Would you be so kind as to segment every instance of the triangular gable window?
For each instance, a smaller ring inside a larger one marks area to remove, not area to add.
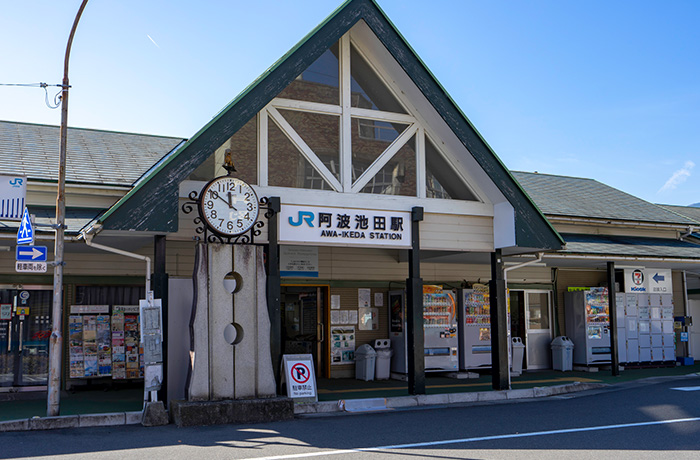
[[[458,176],[438,149],[427,135],[425,141],[426,175],[426,198],[455,199],[473,201],[477,199],[465,182]]]
[[[362,189],[360,193],[367,193],[389,195],[412,196],[416,196],[416,180],[417,176],[416,167],[415,134],[411,139],[402,146],[383,166]]]
[[[364,58],[360,55],[355,46],[351,46],[351,95],[351,106],[354,107],[397,113],[406,114],[405,110],[401,104],[393,95],[384,83]]]
[[[325,52],[308,68],[303,72],[286,88],[277,96],[283,98],[336,105],[340,103],[339,66],[338,55],[338,44],[335,44]]]
[[[330,173],[340,184],[340,117],[309,112],[278,109],[278,111],[293,130],[306,144],[314,155],[320,160],[327,170],[319,173],[326,174]]]
[[[216,150],[214,155],[191,175],[191,179],[203,180],[213,177],[209,171],[214,170],[215,175],[225,174],[220,166],[227,151],[232,153],[238,176],[256,185],[323,190],[348,193],[360,193],[479,201],[446,158],[427,137],[426,130],[408,110],[409,105],[400,98],[401,90],[390,85],[363,55],[361,48],[347,34],[329,48],[272,100],[261,112]]]
[[[279,163],[278,167],[270,168],[268,175],[269,185],[283,187],[322,190],[333,190],[333,188],[312,164],[303,152],[304,147],[300,148],[299,139],[290,139],[286,132],[282,131],[275,121],[269,119],[268,139],[269,147],[274,150]]]

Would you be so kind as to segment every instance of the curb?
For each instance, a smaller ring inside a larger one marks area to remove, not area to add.
[[[491,391],[460,393],[450,393],[427,395],[392,397],[385,398],[386,408],[391,409],[472,403],[526,399],[546,397],[595,389],[606,388],[611,385],[602,383],[589,383],[575,382],[571,384],[523,389],[515,389],[500,391]],[[346,412],[340,406],[339,401],[326,401],[317,403],[295,404],[294,411],[295,415],[337,414]]]
[[[50,417],[40,417],[0,422],[0,432],[44,430],[68,428],[130,425],[141,424],[142,418],[142,411],[136,411],[134,412],[127,412],[96,414],[86,414],[62,416]]]
[[[445,393],[441,394],[391,397],[385,398],[386,409],[394,409],[488,402],[493,402],[547,397],[590,390],[605,388],[614,388],[610,384],[600,383],[575,382],[570,384],[522,389],[460,393]],[[69,428],[133,425],[142,424],[143,411],[126,412],[95,414],[87,414],[51,417],[42,417],[4,421],[0,421],[0,432],[8,432],[42,430]],[[333,414],[337,415],[347,412],[340,407],[339,401],[326,401],[322,402],[294,404],[294,415],[304,416],[309,415]]]

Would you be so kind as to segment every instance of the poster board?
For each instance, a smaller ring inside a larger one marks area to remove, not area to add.
[[[294,354],[292,355],[283,355],[283,381],[286,383],[287,395],[297,403],[318,401],[312,354]]]
[[[331,329],[331,365],[354,364],[355,338],[355,326],[346,325],[344,326],[333,326]]]

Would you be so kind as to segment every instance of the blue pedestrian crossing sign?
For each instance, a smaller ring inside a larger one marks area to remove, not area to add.
[[[27,208],[25,207],[22,219],[17,235],[17,245],[28,244],[32,244],[34,240],[34,234],[33,227],[31,223],[30,216]]]

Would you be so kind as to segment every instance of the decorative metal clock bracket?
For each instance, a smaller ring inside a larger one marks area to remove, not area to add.
[[[212,243],[235,244],[255,244],[255,238],[261,235],[262,229],[265,225],[265,220],[261,219],[257,220],[253,226],[247,231],[239,235],[231,236],[225,236],[217,234],[210,230],[200,215],[198,215],[192,219],[196,227],[195,230],[198,235],[194,237],[198,240],[202,239],[206,242]],[[198,209],[202,198],[199,191],[196,190],[189,193],[189,200],[182,204],[181,208],[184,214],[189,214]],[[265,212],[260,214],[268,221],[276,212],[270,204],[270,200],[267,196],[259,199],[260,209]]]

